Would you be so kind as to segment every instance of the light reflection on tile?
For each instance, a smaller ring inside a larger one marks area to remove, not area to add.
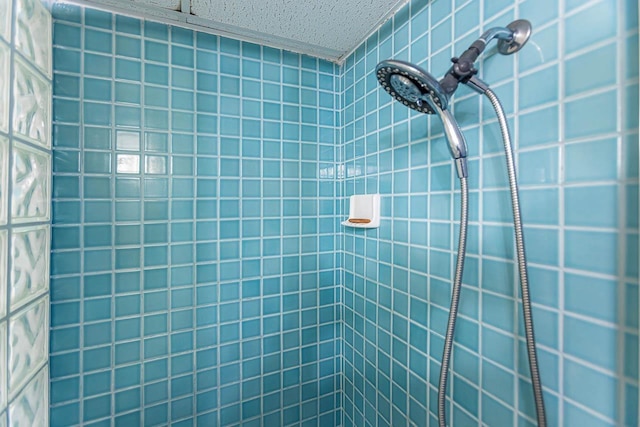
[[[145,173],[152,174],[166,174],[166,168],[167,158],[163,156],[145,156]]]
[[[322,165],[320,168],[319,173],[319,177],[322,179],[330,179],[334,178],[334,166],[332,165]]]
[[[120,150],[133,151],[140,151],[140,135],[138,132],[122,131],[117,131],[116,138],[116,149]]]
[[[140,155],[117,154],[117,164],[116,169],[117,173],[132,173],[136,174],[140,172]]]

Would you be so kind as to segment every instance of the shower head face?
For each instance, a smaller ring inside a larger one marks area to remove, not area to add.
[[[379,81],[383,88],[394,98],[406,106],[422,113],[431,114],[437,114],[436,108],[442,110],[446,110],[448,103],[448,96],[442,88],[437,79],[422,69],[408,62],[393,60],[387,60],[378,64],[376,68],[376,74]]]

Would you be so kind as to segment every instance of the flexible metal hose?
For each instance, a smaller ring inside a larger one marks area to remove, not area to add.
[[[504,144],[513,212],[515,237],[521,289],[524,323],[528,357],[537,417],[538,427],[547,427],[545,409],[541,382],[537,359],[533,321],[528,279],[527,265],[516,174],[515,164],[507,120],[499,99],[491,89],[487,88],[485,94],[490,101],[497,115]],[[457,261],[453,285],[451,302],[441,365],[438,390],[438,415],[439,427],[446,427],[446,393],[448,378],[448,371],[451,356],[461,288],[466,248],[468,217],[468,187],[466,178],[461,178],[461,207],[460,230]]]
[[[453,285],[451,303],[446,333],[439,380],[438,395],[438,415],[440,427],[446,427],[446,414],[445,410],[446,400],[446,392],[448,377],[448,371],[451,355],[459,302],[466,251],[468,216],[468,186],[466,177],[460,177],[461,193],[461,207],[460,228],[457,259]]]
[[[504,144],[513,213],[515,238],[520,281],[525,333],[531,380],[535,402],[538,427],[547,427],[543,393],[538,365],[531,302],[529,288],[526,256],[521,216],[519,202],[519,197],[514,158],[508,126],[505,113],[497,96],[491,89],[487,88],[485,94],[490,101],[497,115]]]

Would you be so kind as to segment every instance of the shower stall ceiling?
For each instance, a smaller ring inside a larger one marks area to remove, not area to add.
[[[532,40],[515,57],[487,53],[477,68],[502,100],[514,135],[540,365],[550,426],[638,426],[638,1],[629,0],[462,0],[345,2],[87,1],[81,6],[55,2],[51,16],[38,0],[0,0],[0,45],[0,426],[424,426],[436,424],[436,392],[455,260],[459,190],[440,123],[397,104],[377,85],[375,64],[389,58],[410,61],[440,76],[483,30],[522,18],[533,22]],[[498,126],[489,105],[463,87],[450,105],[467,139],[470,196],[468,253],[452,362],[448,404],[450,426],[533,426],[535,421],[519,302],[508,188]],[[380,228],[360,230],[342,228],[351,194],[382,194]]]
[[[405,4],[408,0],[337,0],[315,1],[281,0],[253,0],[235,1],[213,0],[90,0],[77,2],[127,13],[133,13],[144,18],[154,17],[168,23],[179,23],[201,31],[211,32],[237,39],[288,50],[334,61],[342,61],[377,28]]]

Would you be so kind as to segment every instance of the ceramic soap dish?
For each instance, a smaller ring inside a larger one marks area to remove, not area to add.
[[[342,222],[342,225],[357,228],[377,228],[380,224],[380,194],[373,194],[371,195],[351,195],[349,201],[349,216],[347,220]]]

